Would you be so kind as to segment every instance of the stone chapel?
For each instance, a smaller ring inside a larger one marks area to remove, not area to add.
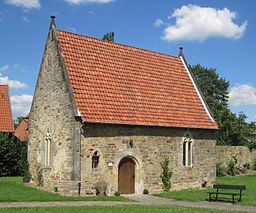
[[[215,163],[216,132],[218,128],[190,70],[181,51],[178,57],[126,45],[106,41],[57,29],[54,17],[52,17],[43,55],[29,118],[29,128],[28,151],[29,169],[32,176],[30,184],[35,185],[40,184],[43,189],[50,191],[58,190],[62,195],[96,195],[95,184],[104,181],[107,185],[106,195],[112,195],[118,190],[121,194],[142,193],[145,188],[151,193],[161,192],[163,184],[161,179],[162,175],[161,164],[165,159],[169,160],[169,167],[173,174],[171,178],[171,190],[208,186],[213,184],[215,180]]]

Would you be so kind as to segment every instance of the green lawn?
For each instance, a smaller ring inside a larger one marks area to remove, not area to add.
[[[242,200],[239,204],[246,205],[251,205],[256,206],[256,192],[255,194],[256,186],[256,176],[254,175],[250,175],[246,176],[231,176],[221,177],[217,179],[217,183],[230,184],[242,185],[246,185],[246,189],[243,193]],[[208,199],[208,193],[206,192],[214,191],[216,191],[215,190],[207,188],[208,189],[195,189],[187,190],[172,192],[164,192],[156,195],[158,196],[167,198],[171,198],[179,200],[198,201],[203,201],[207,199]]]
[[[183,207],[177,206],[105,206],[107,207],[99,206],[93,206],[89,207],[48,207],[20,208],[4,208],[0,209],[0,212],[7,213],[13,213],[17,212],[22,213],[30,213],[34,212],[41,213],[51,212],[56,213],[68,213],[70,212],[75,213],[79,212],[94,213],[121,213],[119,212],[126,213],[169,213],[167,212],[176,213],[206,213],[204,212],[211,213],[216,213],[233,212],[231,211],[224,211],[208,209],[196,208]],[[238,212],[236,211],[236,213],[240,213]]]
[[[25,201],[130,201],[129,199],[122,197],[113,197],[109,196],[103,197],[92,196],[82,197],[69,197],[61,196],[56,193],[51,193],[43,191],[30,187],[24,185],[22,181],[22,177],[1,177],[0,180],[0,202],[8,202],[14,201],[12,202]]]

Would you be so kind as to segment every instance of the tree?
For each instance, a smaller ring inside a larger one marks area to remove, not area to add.
[[[219,131],[217,137],[217,145],[245,145],[248,143],[248,139],[250,135],[256,128],[255,123],[246,123],[246,116],[242,111],[237,115],[231,112],[229,108],[228,99],[228,91],[229,83],[226,79],[219,77],[219,76],[215,69],[211,68],[209,69],[198,64],[194,66],[190,66],[190,70],[191,70],[200,88],[216,122],[218,123]]]
[[[22,116],[18,116],[14,121],[14,124],[15,130],[19,125],[24,119],[24,117]]]
[[[212,68],[208,69],[198,64],[194,66],[190,66],[190,68],[204,96],[209,107],[215,118],[216,119],[218,120],[219,116],[219,112],[220,112],[228,108],[228,92],[229,82],[224,79],[225,78],[220,78],[218,74],[215,69]]]
[[[105,34],[104,35],[102,39],[104,41],[114,42],[114,32],[110,32]]]
[[[19,141],[16,137],[9,133],[0,133],[0,177],[3,176],[12,176],[23,175],[25,171],[27,168],[27,144],[28,143]]]
[[[18,116],[17,119],[18,124],[20,124],[24,119],[24,117],[22,116]]]

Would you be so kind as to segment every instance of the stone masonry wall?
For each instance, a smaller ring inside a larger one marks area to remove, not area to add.
[[[249,147],[241,146],[216,146],[216,162],[220,162],[227,165],[227,164],[234,156],[237,160],[237,166],[241,167],[246,163],[252,163],[252,159],[251,154],[248,148]]]
[[[190,130],[193,140],[194,162],[192,167],[184,167],[182,164],[182,157],[183,153],[182,148],[183,138],[187,130],[182,128],[167,128],[118,125],[96,124],[86,124],[84,131],[84,136],[81,143],[81,177],[82,195],[91,195],[95,194],[94,184],[100,181],[105,181],[108,185],[107,193],[111,195],[118,190],[118,166],[121,159],[127,156],[131,157],[136,162],[135,173],[135,193],[142,193],[144,189],[148,189],[150,193],[153,193],[162,191],[162,179],[161,181],[162,169],[160,164],[166,157],[170,162],[170,168],[173,173],[171,180],[172,190],[175,190],[188,188],[201,187],[202,183],[207,182],[207,186],[212,185],[215,181],[215,132],[208,130]],[[98,168],[92,169],[92,156],[95,151],[100,152],[100,159]],[[129,141],[133,141],[133,148],[129,147]],[[113,163],[113,168],[107,165],[111,162]]]
[[[50,29],[42,62],[40,71],[36,87],[29,120],[29,132],[28,153],[29,169],[32,176],[31,185],[36,185],[38,181],[38,174],[41,172],[43,176],[43,183],[42,188],[53,192],[55,187],[63,194],[72,194],[72,188],[77,192],[77,185],[74,181],[74,176],[75,142],[77,141],[76,136],[79,131],[80,123],[75,120],[75,116],[66,77],[63,73],[63,69],[57,49],[57,44],[54,35],[53,29]],[[49,167],[45,165],[45,138],[47,134],[50,135],[51,140],[52,158],[52,163]]]

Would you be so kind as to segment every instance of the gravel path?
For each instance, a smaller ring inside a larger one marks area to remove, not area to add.
[[[233,211],[256,212],[256,207],[238,205],[231,204],[233,203],[213,202],[203,201],[199,202],[181,201],[170,199],[163,198],[147,195],[141,195],[133,194],[131,195],[123,195],[125,197],[133,200],[137,202],[128,202],[98,201],[76,201],[54,202],[0,202],[0,208],[9,207],[42,207],[65,206],[110,206],[133,205],[172,205],[189,207],[202,208],[208,208],[213,209]]]
[[[206,208],[222,210],[235,211],[237,211],[256,212],[256,207],[238,205],[236,204],[220,202],[214,202],[202,201],[198,202],[184,201],[178,201],[178,200],[162,198],[148,195],[138,195],[132,194],[134,195],[126,195],[124,196],[128,198],[136,201],[143,205],[172,205],[189,207],[202,208]]]

